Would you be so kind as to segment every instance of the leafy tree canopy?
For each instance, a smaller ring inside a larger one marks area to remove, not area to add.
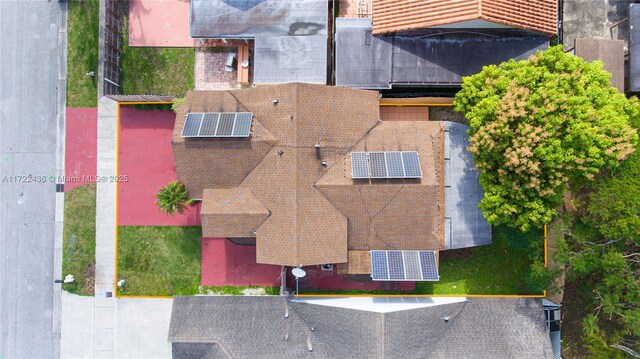
[[[629,120],[640,118],[640,108],[637,99],[629,100],[609,84],[610,75],[600,62],[589,63],[576,56],[563,52],[559,45],[518,62],[512,60],[496,66],[486,66],[480,73],[463,79],[462,89],[456,96],[454,104],[456,111],[464,113],[470,125],[470,152],[474,155],[475,165],[481,171],[479,180],[486,194],[479,205],[488,221],[494,225],[505,224],[525,230],[543,225],[551,220],[562,201],[567,187],[591,180],[604,169],[613,168],[632,153],[638,138],[636,131],[629,126]]]

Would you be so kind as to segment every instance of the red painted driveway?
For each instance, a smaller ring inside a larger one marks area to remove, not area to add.
[[[93,179],[96,174],[97,142],[97,108],[66,108],[65,157],[65,192],[66,192],[80,185],[94,183]]]
[[[160,187],[177,178],[171,143],[175,113],[171,111],[138,110],[127,106],[120,107],[119,160],[119,176],[126,180],[118,183],[118,224],[125,226],[185,226],[200,225],[199,205],[190,207],[184,215],[169,216],[158,209],[155,203],[155,195]]]
[[[250,285],[259,286],[280,286],[280,266],[261,264],[256,264],[256,247],[247,245],[238,245],[225,238],[202,238],[202,263],[201,284],[207,286],[246,286]]]

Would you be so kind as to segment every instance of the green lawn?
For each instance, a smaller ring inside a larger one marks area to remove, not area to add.
[[[79,186],[65,194],[63,240],[63,252],[62,275],[72,274],[75,278],[75,283],[69,284],[63,284],[63,290],[82,295],[93,295],[94,291],[95,256],[95,224],[96,202],[96,184]]]
[[[509,246],[504,238],[494,235],[493,244],[469,249],[440,252],[440,263],[439,267],[440,281],[436,282],[417,282],[415,294],[461,294],[484,295],[509,295],[538,294],[542,293],[525,293],[524,284],[531,261],[524,251]],[[541,235],[540,240],[544,240]]]
[[[122,279],[126,281],[125,289],[117,293],[121,295],[170,296],[177,295],[189,295],[198,294],[201,274],[201,227],[155,226],[120,226],[118,230],[118,280]]]
[[[120,57],[122,70],[121,79],[121,89],[123,94],[166,94],[183,95],[189,90],[194,90],[194,78],[195,50],[191,48],[154,48],[128,47],[127,19],[123,18],[122,45]]]
[[[532,263],[530,252],[529,243],[543,241],[543,231],[534,231],[524,234],[514,230],[502,227],[493,229],[493,243],[490,245],[458,250],[452,250],[440,252],[440,262],[439,266],[440,282],[416,282],[416,288],[410,294],[425,295],[509,295],[542,294],[542,293],[527,293],[525,282]],[[341,291],[301,290],[299,294],[403,294],[399,292],[381,291],[363,291],[355,290]],[[538,255],[543,255],[542,249]]]
[[[97,101],[98,44],[99,18],[99,0],[82,1],[68,1],[68,48],[67,71],[67,107],[97,107]],[[91,77],[85,74],[93,70],[97,76]]]

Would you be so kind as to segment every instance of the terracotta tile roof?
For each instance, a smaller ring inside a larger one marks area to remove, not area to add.
[[[377,34],[418,29],[441,25],[445,25],[474,20],[483,20],[509,26],[552,35],[557,33],[557,0],[373,0],[373,33]]]
[[[246,237],[256,231],[257,259],[259,263],[296,266],[348,262],[348,250],[393,249],[444,249],[444,235],[442,122],[379,122],[378,92],[308,84],[286,84],[220,92],[190,92],[177,117],[173,139],[173,146],[179,180],[185,184],[193,197],[203,197],[202,222],[204,236]],[[423,180],[355,182],[350,178],[350,164],[347,160],[350,150],[403,150],[420,152]],[[254,113],[252,136],[248,139],[183,139],[180,134],[187,111],[245,111]],[[313,146],[320,143],[320,151]]]
[[[247,188],[232,188],[230,189],[205,189],[204,191],[201,212],[201,218],[204,237],[230,237],[235,238],[250,237],[254,237],[254,231],[269,217],[270,213],[254,195]]]

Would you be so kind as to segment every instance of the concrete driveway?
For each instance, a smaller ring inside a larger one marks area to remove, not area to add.
[[[94,297],[80,296],[62,292],[62,340],[60,357],[65,358],[90,358],[94,356],[94,346],[100,346],[103,341],[114,341],[115,352],[113,358],[157,359],[171,358],[171,346],[167,340],[173,299],[120,298],[116,299],[116,312],[115,323],[110,315],[103,316],[101,312],[104,308],[95,305]],[[94,326],[98,329],[115,325],[114,335],[111,337],[93,334],[101,331],[94,331]]]

